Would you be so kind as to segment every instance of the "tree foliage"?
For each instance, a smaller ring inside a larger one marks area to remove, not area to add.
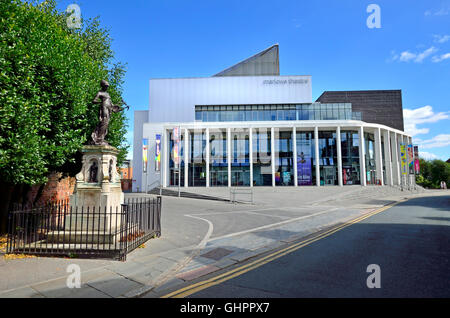
[[[450,163],[445,162],[441,160],[435,160],[429,161],[422,159],[419,160],[420,166],[420,173],[416,180],[417,183],[427,188],[433,188],[435,189],[440,188],[440,182],[445,181],[448,187],[450,184]]]
[[[24,2],[19,0],[1,0],[0,5],[0,177],[3,183],[32,185],[46,182],[48,173],[56,170],[73,176],[81,167],[79,161],[79,151],[89,138],[98,122],[98,107],[91,103],[99,87],[100,79],[107,79],[110,84],[109,92],[114,102],[121,101],[124,72],[124,65],[114,60],[109,31],[101,27],[99,18],[83,21],[83,28],[71,31],[66,24],[67,15],[57,11],[55,1],[46,1],[41,4]],[[120,150],[119,162],[125,157],[128,145],[125,145],[126,119],[123,113],[112,114],[107,140]]]

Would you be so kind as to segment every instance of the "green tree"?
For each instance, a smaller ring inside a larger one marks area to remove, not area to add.
[[[98,18],[84,21],[82,29],[70,30],[66,25],[67,14],[57,11],[55,1],[46,1],[41,4],[24,2],[19,0],[1,1],[0,2],[0,211],[1,215],[0,232],[5,231],[6,223],[5,218],[11,202],[22,200],[27,188],[32,185],[45,183],[50,172],[56,171],[68,175],[75,175],[81,168],[79,151],[89,138],[98,121],[98,107],[92,104],[92,100],[99,87],[100,79],[107,79],[110,84],[109,93],[114,101],[121,101],[123,80],[125,69],[124,65],[114,60],[109,31],[101,27]],[[124,113],[114,113],[111,118],[107,139],[111,145],[120,149],[119,162],[125,158],[129,146],[125,144],[126,120]]]
[[[448,185],[450,181],[450,164],[445,162],[441,160],[432,160],[430,169],[431,175],[431,179],[432,183],[436,185],[436,187],[440,187],[440,183],[441,181],[445,181]]]
[[[440,182],[445,181],[449,186],[450,182],[450,163],[445,162],[441,160],[434,160],[428,161],[420,158],[420,175],[417,177],[416,182],[421,185],[427,188],[435,189],[440,188]]]

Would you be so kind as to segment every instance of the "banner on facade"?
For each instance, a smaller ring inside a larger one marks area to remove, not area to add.
[[[172,158],[174,163],[174,168],[177,169],[179,168],[180,159],[179,155],[180,143],[180,131],[178,127],[175,127],[173,130],[172,134],[173,144]]]
[[[414,146],[414,169],[416,174],[419,174],[420,172],[419,154],[418,146]]]
[[[407,156],[406,145],[403,143],[401,143],[400,146],[400,151],[401,169],[402,175],[407,175]]]
[[[142,157],[143,161],[143,173],[147,173],[147,169],[148,155],[148,139],[143,139]]]
[[[298,140],[297,163],[297,171],[298,179],[297,181],[298,185],[312,185],[312,175],[311,152],[311,140],[305,139]]]
[[[407,146],[408,158],[408,162],[409,172],[410,174],[414,174],[414,159],[413,146],[414,145],[410,144]]]
[[[155,171],[159,172],[161,168],[161,136],[160,134],[156,134],[155,143]]]

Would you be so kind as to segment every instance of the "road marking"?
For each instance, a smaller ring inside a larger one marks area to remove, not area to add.
[[[268,214],[253,212],[248,211],[243,213],[249,214],[260,215],[260,216],[271,217],[286,219],[290,219],[291,217],[279,215],[277,215],[271,214],[273,215]]]
[[[244,210],[235,210],[216,212],[210,212],[189,214],[189,215],[198,216],[218,215],[232,213],[245,213],[262,211],[279,210],[300,209],[311,209],[311,206],[308,206],[304,207],[271,207],[254,209]],[[331,206],[327,206],[325,207],[329,207]],[[313,208],[317,208],[319,207],[315,207]],[[320,205],[319,208],[321,207]]]
[[[312,217],[326,213],[339,209],[337,208],[332,208],[327,210],[312,214],[286,220],[254,228],[242,231],[232,233],[217,237],[211,239],[207,242],[210,242],[226,238],[228,238],[244,234],[269,228],[290,223],[301,220],[307,218]]]
[[[265,256],[259,259],[209,279],[190,285],[165,295],[160,298],[168,298],[173,297],[178,298],[182,298],[226,281],[241,275],[279,258],[295,251],[310,244],[335,233],[351,225],[359,222],[384,211],[406,200],[402,200],[395,203],[373,211],[349,221],[341,225],[336,226],[324,232],[310,238],[294,244],[285,248]]]
[[[197,246],[198,251],[199,250],[203,249],[206,245],[209,239],[213,232],[214,227],[212,222],[204,218],[199,217],[194,215],[186,215],[184,216],[189,217],[201,220],[207,222],[209,226],[208,230],[206,234],[202,240]]]
[[[167,273],[159,275],[154,283],[155,286],[159,286],[165,282],[171,277],[172,277],[188,264],[192,261],[193,258],[199,255],[201,250],[205,247],[209,239],[213,232],[214,226],[209,220],[195,216],[191,215],[184,215],[184,216],[193,218],[201,220],[207,222],[209,227],[207,232],[199,244],[196,245],[190,255],[187,256],[170,268]]]

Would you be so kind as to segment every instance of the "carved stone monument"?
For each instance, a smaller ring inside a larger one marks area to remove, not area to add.
[[[73,195],[71,199],[71,205],[81,207],[113,207],[120,206],[123,202],[123,193],[121,189],[120,175],[118,173],[116,167],[118,150],[111,146],[103,146],[89,145],[83,147],[82,170],[76,176],[76,187]]]
[[[93,104],[100,104],[99,115],[99,122],[91,136],[92,140],[82,148],[82,169],[76,176],[76,185],[73,194],[70,199],[70,204],[72,212],[68,220],[66,219],[66,229],[73,230],[85,230],[93,229],[99,231],[113,231],[121,224],[120,216],[121,206],[124,202],[124,195],[121,188],[120,176],[117,171],[117,156],[119,152],[117,149],[109,145],[105,138],[107,134],[111,112],[117,112],[122,111],[126,108],[113,104],[110,96],[107,90],[109,86],[108,81],[102,80],[100,84],[101,88],[93,100]]]
[[[120,236],[120,227],[123,220],[121,206],[124,202],[124,195],[121,188],[120,176],[117,171],[117,156],[119,152],[116,148],[110,146],[105,139],[107,135],[111,112],[122,112],[125,108],[113,104],[107,91],[109,84],[103,79],[100,83],[101,89],[96,95],[93,101],[94,104],[100,104],[99,115],[99,122],[91,136],[92,140],[82,147],[82,169],[76,176],[76,185],[73,194],[70,198],[70,213],[65,216],[64,229],[48,233],[47,242],[52,243],[77,244],[86,243],[85,248],[99,248],[102,242],[104,248],[112,248],[109,243],[119,242]]]

